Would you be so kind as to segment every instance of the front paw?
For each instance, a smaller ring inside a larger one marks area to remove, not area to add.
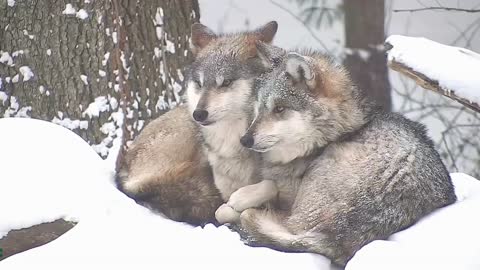
[[[235,223],[239,221],[240,217],[240,213],[234,210],[233,208],[226,204],[223,204],[216,210],[215,215],[216,220],[221,224],[230,223]]]
[[[234,209],[236,211],[240,213],[247,209],[252,208],[258,207],[262,204],[257,202],[259,201],[257,199],[256,201],[255,187],[253,186],[246,186],[239,189],[232,194],[231,195],[227,203],[227,205]]]

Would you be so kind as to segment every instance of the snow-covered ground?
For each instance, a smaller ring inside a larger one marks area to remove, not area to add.
[[[246,269],[331,269],[329,260],[319,255],[295,253],[284,253],[264,248],[247,247],[239,240],[239,236],[224,227],[216,228],[211,225],[201,228],[170,221],[136,204],[113,186],[111,162],[103,161],[88,144],[68,129],[44,121],[17,118],[13,119],[0,119],[0,165],[0,206],[0,238],[9,230],[22,228],[63,217],[79,221],[75,227],[49,244],[12,256],[0,262],[0,270],[33,269],[88,269],[94,267],[109,269]],[[480,219],[477,214],[480,209],[480,182],[463,174],[452,174],[460,202],[433,213],[411,228],[393,235],[389,241],[376,241],[363,248],[347,266],[347,270],[373,269],[480,269],[480,233]]]
[[[19,118],[0,119],[0,187],[0,238],[10,230],[24,228],[37,224],[63,218],[80,222],[75,227],[51,243],[10,257],[0,262],[0,269],[85,269],[96,267],[107,269],[191,269],[234,269],[257,268],[262,265],[279,269],[329,269],[330,261],[319,255],[307,254],[287,254],[264,248],[252,248],[244,245],[237,234],[224,227],[219,228],[209,225],[202,229],[168,220],[138,205],[115,188],[112,179],[113,173],[112,163],[101,159],[95,151],[78,136],[66,128],[45,121]],[[9,247],[0,247],[5,250]]]

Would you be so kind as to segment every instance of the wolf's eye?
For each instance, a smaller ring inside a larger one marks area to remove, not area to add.
[[[278,114],[283,112],[285,109],[285,107],[281,106],[275,106],[273,110],[273,112]]]
[[[222,84],[222,87],[227,87],[231,85],[233,81],[228,79],[225,79]]]
[[[198,80],[194,80],[194,82],[200,89],[202,87],[200,81]]]

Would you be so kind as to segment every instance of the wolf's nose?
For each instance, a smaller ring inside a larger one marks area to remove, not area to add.
[[[199,121],[197,122],[202,122],[206,120],[208,116],[208,111],[204,110],[194,110],[193,115],[194,120]]]
[[[252,147],[254,143],[254,139],[252,135],[247,134],[245,135],[240,139],[240,143],[245,147],[247,148],[251,148]]]

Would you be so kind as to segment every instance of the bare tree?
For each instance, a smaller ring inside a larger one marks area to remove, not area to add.
[[[55,122],[76,132],[92,145],[102,157],[106,157],[114,138],[118,135],[120,126],[125,123],[124,137],[130,141],[149,121],[178,103],[183,77],[183,67],[191,61],[189,46],[190,25],[199,19],[198,1],[165,0],[161,1],[150,0],[138,1],[119,0],[105,1],[92,1],[74,0],[69,2],[49,0],[0,1],[0,117],[31,117]]]

